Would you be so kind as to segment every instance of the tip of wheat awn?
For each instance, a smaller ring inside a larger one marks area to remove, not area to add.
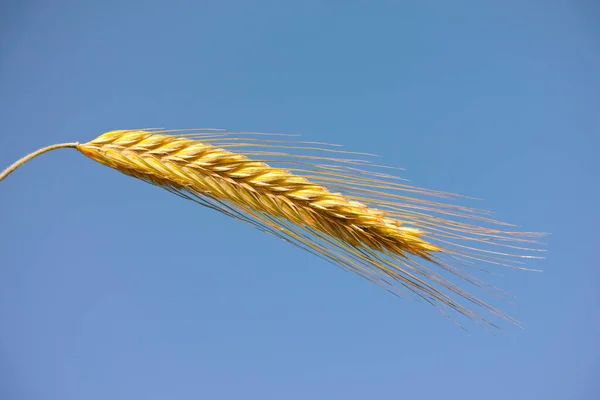
[[[464,196],[411,186],[391,172],[395,168],[371,163],[370,154],[342,151],[337,145],[291,140],[288,135],[206,129],[198,130],[160,130],[140,129],[110,131],[87,143],[66,143],[43,148],[19,160],[0,174],[0,181],[25,162],[45,152],[60,148],[75,148],[89,158],[125,174],[160,187],[180,196],[244,222],[313,254],[324,260],[354,272],[395,294],[409,293],[432,305],[452,318],[452,313],[462,315],[485,327],[497,325],[479,314],[479,309],[518,325],[515,320],[453,281],[459,281],[497,295],[500,291],[476,277],[475,273],[485,265],[526,270],[522,263],[525,259],[540,258],[539,233],[515,231],[509,224],[493,219],[489,212],[454,203]]]

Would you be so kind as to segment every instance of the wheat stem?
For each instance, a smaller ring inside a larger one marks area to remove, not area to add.
[[[17,161],[0,173],[0,181],[1,181],[18,168],[28,161],[46,152],[61,148],[76,148],[78,144],[76,141],[72,143],[65,143],[48,146],[31,153]]]

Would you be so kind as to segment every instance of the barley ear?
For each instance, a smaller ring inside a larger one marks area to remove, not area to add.
[[[182,130],[111,130],[86,143],[64,143],[45,147],[20,159],[0,174],[0,181],[22,165],[40,154],[60,148],[74,148],[90,159],[131,177],[162,188],[174,194],[251,225],[261,231],[270,234],[335,265],[351,271],[397,295],[408,294],[433,306],[456,322],[446,311],[461,315],[484,327],[499,327],[474,310],[481,310],[519,326],[518,321],[461,286],[462,282],[500,298],[506,298],[506,293],[476,277],[473,273],[488,272],[477,264],[531,271],[522,265],[526,259],[540,259],[541,233],[514,231],[514,225],[493,219],[490,212],[452,203],[452,199],[465,196],[411,186],[384,170],[391,167],[374,164],[359,157],[373,155],[334,149],[336,145],[281,139],[285,135],[254,132],[231,132],[207,129]]]
[[[17,161],[0,173],[0,182],[21,166],[32,159],[42,154],[56,149],[65,148],[76,148],[78,145],[77,141],[72,143],[67,143],[59,144],[48,146],[31,153]]]

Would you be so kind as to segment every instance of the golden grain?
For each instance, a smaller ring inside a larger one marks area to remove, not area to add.
[[[0,175],[0,181],[21,164],[43,152],[62,147],[74,147],[88,157],[120,172],[164,188],[183,197],[248,223],[333,263],[353,271],[399,295],[403,287],[440,309],[448,308],[485,325],[495,325],[455,299],[453,294],[513,323],[518,322],[462,288],[440,272],[456,276],[486,290],[494,289],[455,264],[485,263],[522,269],[520,258],[536,258],[530,253],[539,251],[535,238],[540,234],[508,231],[504,229],[508,224],[493,220],[486,212],[443,202],[408,196],[407,192],[436,197],[456,197],[451,194],[416,188],[397,181],[395,177],[362,160],[331,157],[323,152],[352,154],[316,142],[294,142],[263,134],[202,131],[186,134],[181,132],[138,130],[119,130],[106,133],[87,143],[50,146],[20,160]],[[301,152],[313,151],[309,156]],[[425,264],[438,268],[437,272]],[[284,153],[290,149],[296,153]]]

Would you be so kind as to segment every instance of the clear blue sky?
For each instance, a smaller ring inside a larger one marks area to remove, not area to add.
[[[526,323],[525,329],[494,337],[473,326],[465,333],[427,305],[395,297],[369,283],[248,226],[92,162],[73,150],[61,150],[38,158],[0,183],[0,399],[397,399],[600,399],[599,242],[600,48],[600,8],[595,1],[195,1],[6,1],[0,4],[0,169],[41,146],[68,141],[87,141],[108,130],[147,127],[206,127],[301,134],[308,140],[342,143],[347,149],[379,153],[387,163],[408,169],[402,175],[417,185],[485,198],[481,205],[528,230],[550,232],[547,261],[530,264],[544,273],[503,271],[502,287],[519,297],[515,305],[504,304],[502,308]]]

